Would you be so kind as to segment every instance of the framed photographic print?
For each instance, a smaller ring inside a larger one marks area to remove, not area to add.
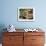
[[[35,8],[29,7],[19,7],[18,10],[18,21],[34,21],[35,19]]]

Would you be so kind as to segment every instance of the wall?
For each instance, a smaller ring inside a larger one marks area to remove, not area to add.
[[[45,3],[46,5],[46,0],[0,0],[1,7],[0,5],[1,9],[0,22],[0,26],[2,24],[6,26],[10,24],[12,24],[17,28],[28,28],[31,27],[29,28],[34,27],[39,27],[40,26],[46,28],[46,20],[45,22],[46,18],[46,7]],[[29,7],[34,7],[35,9],[36,14],[35,18],[36,18],[34,22],[18,22],[17,19],[17,8],[20,7],[26,7],[24,6]]]

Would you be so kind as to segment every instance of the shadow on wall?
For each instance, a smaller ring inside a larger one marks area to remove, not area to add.
[[[2,38],[3,34],[1,33],[6,32],[6,26],[4,24],[0,24],[0,43],[2,43]],[[4,29],[5,27],[5,31]]]

